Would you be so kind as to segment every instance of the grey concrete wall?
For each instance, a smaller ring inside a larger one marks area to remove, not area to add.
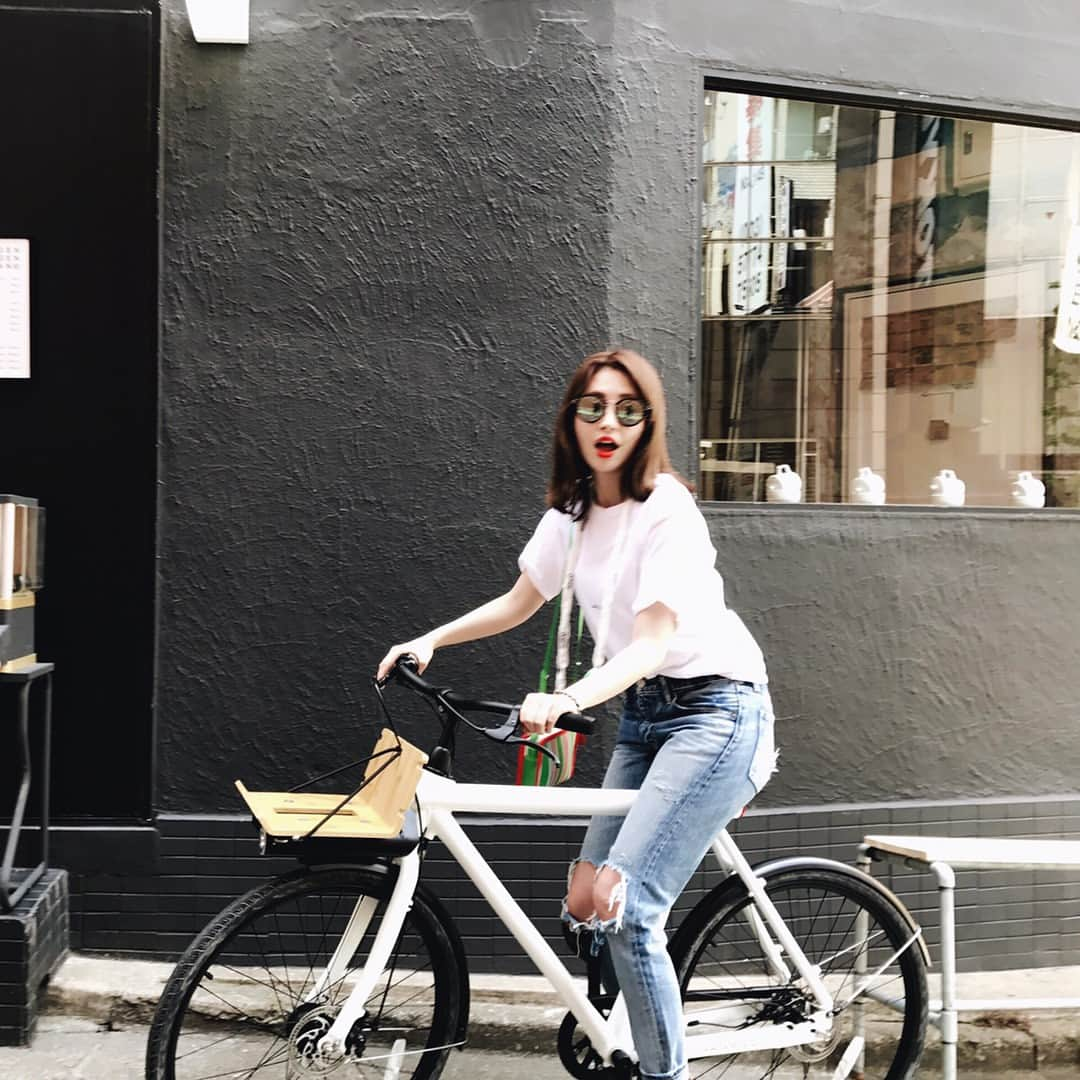
[[[1072,513],[1048,516],[1007,512],[815,510],[808,507],[789,510],[726,509],[708,514],[720,562],[727,572],[731,604],[741,611],[766,650],[777,708],[782,769],[759,802],[765,806],[1076,792],[1080,753],[1075,657],[1080,585],[1073,554],[1080,522]]]
[[[275,785],[362,752],[379,723],[365,679],[387,643],[449,617],[511,582],[515,557],[540,511],[551,413],[566,375],[583,353],[618,340],[640,347],[662,367],[672,400],[672,446],[686,468],[692,463],[696,326],[698,114],[703,75],[770,71],[780,79],[928,93],[946,99],[1080,117],[1064,3],[1024,11],[970,4],[970,19],[920,5],[810,4],[480,3],[255,3],[252,46],[241,49],[195,47],[178,0],[166,3],[163,86],[164,192],[158,807],[174,810],[233,808],[231,778]],[[732,596],[771,656],[787,764],[766,800],[775,806],[923,793],[939,797],[1074,790],[1080,739],[1069,731],[1077,700],[1068,662],[1080,590],[1071,555],[1075,518],[736,508],[710,514]],[[439,657],[446,683],[510,696],[535,676],[547,623]],[[505,775],[506,758],[470,743],[461,776],[491,780]],[[582,780],[597,781],[610,738],[602,733],[589,750]],[[431,729],[414,707],[402,727],[420,742]],[[1038,62],[1013,62],[1027,48]]]

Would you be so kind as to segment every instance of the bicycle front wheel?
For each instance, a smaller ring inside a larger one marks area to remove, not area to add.
[[[210,923],[180,959],[165,988],[149,1033],[146,1080],[224,1080],[243,1077],[255,1080],[289,1080],[331,1075],[337,1080],[382,1080],[386,1075],[406,1080],[438,1080],[458,1028],[461,971],[441,917],[417,894],[387,966],[366,1003],[367,1012],[348,1035],[346,1059],[332,1065],[321,1060],[316,1047],[348,997],[371,946],[392,888],[392,878],[362,866],[301,871],[262,885],[235,901]],[[340,949],[333,968],[330,962],[351,919],[354,928],[367,923],[354,948]]]
[[[928,998],[924,960],[910,925],[889,899],[854,874],[825,868],[795,868],[767,877],[766,892],[796,940],[818,972],[834,1000],[831,1032],[799,1045],[691,1060],[690,1076],[720,1080],[724,1075],[799,1080],[845,1076],[878,1080],[909,1080],[916,1075],[926,1030]],[[734,894],[719,890],[691,912],[673,944],[673,957],[683,994],[688,1037],[727,1031],[770,1039],[769,1030],[793,1029],[810,1019],[815,1007],[810,991],[786,955],[782,966],[768,959],[762,947],[756,907],[745,891]]]

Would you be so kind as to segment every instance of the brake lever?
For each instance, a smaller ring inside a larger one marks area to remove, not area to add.
[[[520,707],[514,707],[503,724],[494,728],[477,727],[485,736],[494,741],[509,743],[515,736],[519,721]]]
[[[506,745],[525,745],[548,757],[557,767],[561,765],[559,758],[547,747],[516,735],[519,722],[520,707],[514,707],[505,723],[495,728],[477,728],[488,738]]]

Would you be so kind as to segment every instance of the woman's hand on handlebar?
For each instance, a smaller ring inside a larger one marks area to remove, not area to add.
[[[418,672],[422,674],[431,662],[435,648],[429,636],[423,636],[411,641],[392,646],[381,661],[377,670],[376,678],[381,682],[387,678],[399,658],[408,655],[413,655],[417,659]]]
[[[550,731],[556,726],[559,719],[564,714],[576,712],[574,702],[564,694],[529,693],[525,698],[520,710],[519,723],[528,734],[542,734]]]

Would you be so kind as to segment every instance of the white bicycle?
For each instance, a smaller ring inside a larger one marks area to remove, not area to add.
[[[398,835],[383,839],[336,839],[318,828],[265,845],[297,854],[300,869],[250,890],[213,919],[179,959],[159,1003],[148,1040],[147,1080],[222,1080],[227,1077],[437,1080],[452,1050],[467,1044],[470,982],[462,939],[446,907],[420,879],[425,850],[436,838],[445,846],[569,1009],[556,1043],[564,1068],[584,1080],[635,1076],[637,1055],[622,998],[605,995],[595,959],[585,979],[573,976],[465,834],[457,814],[581,817],[626,813],[637,791],[458,784],[451,777],[456,737],[466,726],[516,748],[516,706],[471,700],[433,686],[400,662],[394,675],[433,705],[441,722],[441,736],[415,786],[415,800]],[[668,943],[683,994],[691,1077],[862,1078],[905,1080],[916,1075],[927,1024],[926,950],[920,930],[903,904],[879,882],[842,862],[799,856],[750,867],[725,829],[711,847],[728,876],[688,913]],[[464,714],[499,714],[505,719],[497,728],[483,728]],[[572,714],[559,722],[569,730],[590,731],[590,719]]]

